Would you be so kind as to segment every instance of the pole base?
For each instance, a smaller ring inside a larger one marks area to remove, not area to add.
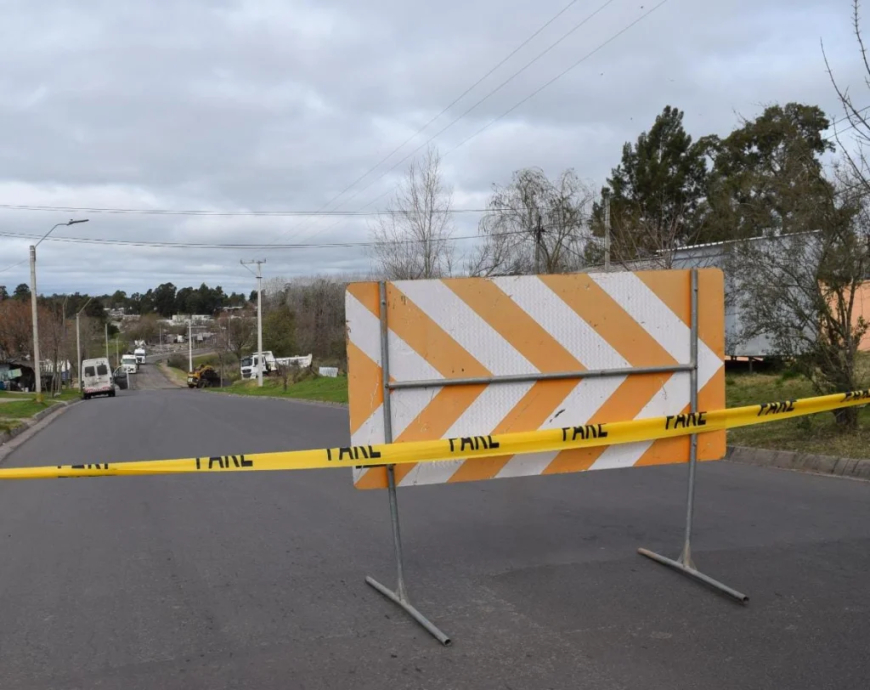
[[[433,624],[406,600],[371,577],[366,575],[366,583],[384,596],[392,601],[402,608],[428,632],[440,642],[443,646],[451,646],[452,642],[450,638]]]
[[[671,559],[643,548],[639,548],[637,553],[704,583],[742,603],[749,602],[748,596],[708,576],[696,569],[693,564],[690,566],[680,561]]]

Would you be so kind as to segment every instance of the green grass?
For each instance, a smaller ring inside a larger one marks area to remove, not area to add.
[[[20,421],[12,419],[6,419],[0,418],[0,433],[4,433],[8,432],[21,425]]]
[[[42,403],[37,403],[34,393],[12,393],[4,391],[3,400],[15,399],[15,402],[0,402],[0,422],[6,426],[18,419],[28,418],[50,407],[59,401],[68,401],[80,398],[80,393],[76,390],[63,390],[57,397],[52,397],[48,394],[43,394],[44,399]]]
[[[335,378],[321,377],[307,379],[294,384],[289,381],[286,393],[280,379],[273,377],[265,378],[263,387],[259,388],[256,380],[247,380],[237,382],[231,386],[220,389],[208,389],[217,392],[221,392],[253,396],[276,397],[342,403],[348,403],[347,384],[347,376],[340,376]]]
[[[836,424],[832,413],[823,413],[732,430],[728,431],[728,444],[734,445],[793,451],[843,457],[870,458],[870,406],[859,411],[859,427],[857,433],[844,433]],[[726,379],[726,398],[728,407],[733,407],[816,395],[808,381],[787,372],[783,374],[739,374],[729,373]],[[870,356],[865,355],[859,367],[861,388],[870,388]]]

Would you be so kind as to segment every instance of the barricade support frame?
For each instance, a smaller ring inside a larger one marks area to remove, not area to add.
[[[702,582],[742,603],[748,602],[748,596],[710,577],[698,570],[693,561],[691,543],[693,524],[697,458],[697,435],[693,433],[690,437],[690,446],[684,540],[682,551],[677,559],[672,559],[644,548],[637,548],[639,554]],[[698,412],[698,343],[699,339],[698,312],[698,275],[697,268],[692,268],[690,272],[690,383],[690,412],[694,413]]]
[[[396,484],[395,479],[394,465],[387,465],[388,493],[394,550],[397,572],[397,584],[395,592],[370,576],[366,576],[365,580],[368,585],[400,607],[444,646],[450,646],[453,641],[410,603],[405,582],[402,544]],[[380,312],[380,343],[383,385],[383,411],[385,443],[393,443],[389,380],[390,378],[388,344],[388,312],[386,284],[383,280],[379,284]]]

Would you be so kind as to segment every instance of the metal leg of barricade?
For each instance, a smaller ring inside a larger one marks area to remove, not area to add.
[[[638,548],[638,553],[708,585],[738,601],[745,603],[749,600],[748,596],[708,576],[697,569],[693,561],[691,551],[691,540],[693,521],[695,478],[695,472],[697,461],[697,437],[693,435],[691,439],[691,444],[689,468],[689,485],[688,490],[686,523],[684,545],[680,556],[675,560],[643,548]]]
[[[394,466],[390,465],[387,469],[388,477],[388,489],[392,529],[397,567],[397,587],[394,592],[370,576],[366,576],[366,582],[378,592],[398,605],[443,645],[451,646],[451,638],[438,628],[410,603],[408,596],[404,578],[403,558],[394,470]]]
[[[684,545],[680,556],[675,560],[666,557],[643,548],[638,548],[638,553],[704,583],[741,602],[748,602],[748,596],[704,574],[697,569],[692,558],[691,550],[697,458],[697,435],[691,435],[690,440],[689,469]],[[698,410],[698,278],[697,269],[692,269],[690,275],[691,283],[690,296],[691,328],[690,351],[691,364],[690,377],[690,411],[695,414]]]

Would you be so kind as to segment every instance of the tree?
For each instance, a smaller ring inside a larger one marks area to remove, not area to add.
[[[623,262],[641,258],[658,258],[668,250],[690,243],[695,239],[696,231],[694,216],[705,192],[707,172],[705,139],[695,143],[683,127],[683,111],[667,105],[648,131],[641,134],[634,145],[628,142],[624,143],[620,165],[613,169],[602,193],[602,202],[594,204],[594,232],[600,236],[604,234],[604,199],[609,196],[612,234],[612,252],[617,261]]]
[[[30,300],[31,296],[30,288],[27,284],[23,283],[18,285],[15,289],[13,294],[13,298],[22,301]]]
[[[566,170],[554,181],[549,180],[541,169],[534,168],[517,171],[513,175],[511,183],[505,186],[494,185],[493,193],[488,203],[488,212],[480,221],[480,232],[486,238],[468,263],[468,272],[473,275],[541,273],[559,273],[574,270],[583,264],[584,251],[590,238],[589,227],[590,209],[593,196],[591,189],[580,180],[573,170]]]
[[[0,358],[21,358],[30,354],[32,347],[32,326],[30,305],[20,300],[14,299],[0,302]]]
[[[339,366],[346,366],[345,291],[350,278],[338,279],[331,277],[319,277],[307,279],[297,279],[288,284],[286,292],[286,302],[294,312],[296,317],[297,345],[299,354],[312,354],[319,359],[335,363]]]
[[[855,366],[859,345],[869,323],[856,315],[855,300],[859,287],[870,275],[870,197],[852,174],[845,174],[841,169],[837,185],[816,215],[819,220],[818,229],[810,232],[770,233],[764,238],[736,243],[729,272],[736,277],[738,301],[744,325],[743,339],[763,334],[771,337],[775,350],[793,360],[798,370],[809,379],[819,395],[860,388]],[[836,420],[847,429],[857,428],[857,409],[849,408],[835,411]]]
[[[767,233],[787,234],[818,229],[827,222],[832,190],[831,184],[824,176],[821,156],[834,148],[822,135],[830,123],[819,107],[795,103],[767,107],[761,116],[753,120],[746,120],[724,140],[709,136],[706,142],[714,163],[707,190],[707,198],[700,212],[700,231],[706,241],[713,241],[754,237]]]
[[[246,351],[251,348],[256,339],[257,328],[256,319],[246,316],[225,315],[219,319],[218,324],[221,333],[220,338],[224,350],[234,355],[239,362]]]
[[[5,285],[0,285],[0,301],[2,301],[9,298],[7,297],[9,297],[7,289]]]
[[[848,87],[842,86],[835,77],[822,44],[822,49],[824,60],[830,79],[844,112],[844,118],[848,125],[835,130],[835,136],[854,180],[853,184],[860,185],[866,192],[870,192],[870,162],[867,151],[870,141],[870,116],[866,107],[856,107]],[[864,86],[870,91],[870,63],[860,24],[860,0],[853,0],[852,15],[853,31],[861,57],[864,76]],[[844,145],[841,139],[841,132],[848,132],[854,146]]]
[[[111,307],[117,309],[126,309],[128,306],[128,300],[126,292],[122,290],[116,290],[109,300]]]
[[[153,292],[153,298],[154,310],[165,318],[171,317],[176,311],[176,287],[171,283],[165,283],[158,286]]]
[[[452,269],[453,246],[450,241],[454,231],[451,216],[452,192],[443,182],[437,149],[429,148],[421,160],[412,162],[392,204],[371,227],[370,232],[375,244],[371,250],[378,272],[389,280],[434,278],[449,275]]]
[[[269,313],[264,315],[263,322],[263,348],[267,351],[271,351],[278,357],[293,356],[295,349],[295,316],[292,310],[286,305],[280,305],[273,308]]]

